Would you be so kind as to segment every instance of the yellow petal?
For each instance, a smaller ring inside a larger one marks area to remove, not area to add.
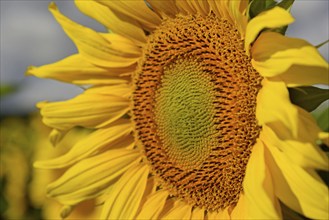
[[[161,191],[157,191],[150,195],[149,197],[144,204],[141,210],[136,219],[158,219],[158,217],[164,206],[169,193],[167,190],[159,190]]]
[[[208,15],[210,11],[210,7],[207,1],[203,0],[190,0],[189,2],[191,6],[195,9],[197,13],[203,15],[203,16],[207,16]]]
[[[323,143],[329,147],[329,133],[327,132],[320,132],[318,135],[318,137]]]
[[[273,177],[274,184],[277,197],[290,208],[304,215],[309,218],[316,219],[328,219],[329,208],[329,200],[328,196],[329,194],[327,186],[321,181],[319,177],[315,177],[314,173],[309,173],[304,169],[294,164],[278,149],[273,147],[267,146],[265,150],[266,160],[269,165],[269,168]]]
[[[279,138],[274,131],[267,126],[263,126],[262,131],[260,138],[265,142],[266,142],[268,147],[274,147],[281,151],[290,162],[295,164],[300,167],[318,169],[328,170],[329,168],[328,166],[329,162],[327,155],[316,145],[308,142],[303,142],[296,140],[292,140],[288,135],[284,138]],[[276,129],[278,133],[281,131]],[[280,135],[284,136],[285,134]]]
[[[300,140],[304,142],[308,142],[314,144],[316,144],[317,140],[318,140],[319,134],[321,131],[322,130],[318,127],[317,123],[311,114],[305,110],[297,106],[296,106],[298,113],[299,120],[298,121],[299,125],[297,126],[299,127],[298,140]]]
[[[177,8],[178,8],[181,13],[186,14],[196,14],[196,9],[192,6],[188,0],[179,0],[181,1],[176,1]]]
[[[146,43],[146,37],[144,32],[138,22],[122,14],[117,15],[107,7],[97,2],[93,1],[87,1],[75,0],[76,5],[80,11],[98,21],[107,27],[111,32],[119,34],[132,40],[138,44],[138,45],[142,45]]]
[[[195,207],[192,212],[191,216],[191,220],[203,220],[205,216],[205,210],[203,208]]]
[[[133,72],[135,70],[135,66],[131,66],[122,68],[103,68],[95,66],[86,59],[79,54],[75,54],[66,58],[55,63],[46,65],[39,67],[30,66],[27,70],[26,75],[33,75],[40,78],[50,78],[66,82],[81,84],[87,84],[89,79],[98,79],[106,81],[112,80],[120,80],[120,74]]]
[[[62,207],[60,213],[61,218],[63,218],[63,219],[69,216],[73,210],[73,207],[68,205],[66,205]]]
[[[245,8],[244,6],[246,1],[244,0],[235,0],[229,2],[229,7],[231,16],[242,38],[243,39],[244,39],[246,30],[247,22],[248,24],[247,16],[245,16],[241,10],[245,10]]]
[[[131,86],[127,84],[122,84],[118,85],[106,85],[96,86],[89,88],[86,91],[86,93],[90,94],[94,94],[111,95],[126,98],[130,97],[132,90]]]
[[[93,79],[81,80],[77,80],[73,81],[74,84],[87,85],[113,85],[122,84],[126,84],[131,82],[131,78],[129,77],[109,77],[105,79]]]
[[[85,159],[79,162],[66,171],[61,177],[47,187],[48,196],[54,197],[63,204],[70,205],[76,204],[84,200],[96,197],[105,191],[113,182],[111,182],[131,167],[136,165],[136,164],[140,158],[140,153],[136,150],[119,149],[117,150],[111,150],[96,156]]]
[[[60,24],[69,37],[73,40],[76,45],[78,49],[80,54],[91,62],[96,65],[107,67],[126,67],[136,63],[139,58],[140,57],[135,55],[134,51],[118,51],[112,48],[112,43],[107,40],[99,34],[91,29],[82,26],[74,22],[63,15],[59,11],[54,3],[49,4],[49,9],[56,19]]]
[[[115,50],[117,55],[125,56],[128,54],[132,57],[141,57],[142,55],[142,49],[139,47],[135,45],[135,43],[129,39],[122,36],[118,34],[112,33],[100,33],[98,34],[111,43],[111,49]]]
[[[294,136],[298,136],[298,113],[297,109],[290,101],[288,90],[283,82],[272,82],[268,80],[263,80],[263,86],[259,92],[257,99],[256,116],[260,125],[264,125],[266,124],[279,122],[281,123],[292,131]]]
[[[104,206],[100,219],[133,219],[136,214],[146,186],[149,170],[147,166],[140,164],[129,169],[120,179],[116,184],[112,190]]]
[[[280,139],[286,139],[295,140],[306,143],[310,143],[314,145],[317,143],[321,130],[317,125],[314,119],[311,115],[310,113],[299,107],[294,105],[294,106],[297,110],[298,124],[297,136],[294,135],[291,128],[284,125],[284,123],[280,121],[274,122],[267,124],[276,134]]]
[[[108,124],[116,120],[125,114],[129,109],[129,100],[121,97],[109,95],[84,93],[68,101],[48,103],[47,102],[39,103],[38,105],[41,109],[41,114],[43,117],[43,121],[47,126],[55,128],[64,131],[76,126],[80,126],[90,128],[99,128]]]
[[[244,15],[246,15],[247,10],[248,8],[249,0],[240,0],[240,4],[239,8],[240,12]]]
[[[90,87],[86,90],[85,89],[85,94],[105,95],[115,96],[120,97],[128,98],[131,94],[132,93],[132,89],[131,85],[125,84],[120,84],[118,85],[101,85]]]
[[[278,33],[269,32],[262,33],[253,46],[252,51],[253,63],[258,64],[254,67],[262,73],[264,77],[271,77],[276,76],[285,72],[293,65],[299,65],[319,67],[328,68],[327,62],[323,59],[319,53],[316,48],[307,42],[301,39],[294,38],[290,38],[282,35]],[[328,81],[328,75],[326,75],[327,79]],[[296,77],[299,78],[300,76]]]
[[[56,129],[52,129],[52,130],[49,136],[50,141],[52,144],[52,145],[56,146],[64,137],[67,133],[67,131],[60,131]]]
[[[133,19],[142,24],[143,28],[147,29],[148,30],[154,30],[161,22],[161,21],[160,17],[147,6],[144,0],[125,1],[125,0],[110,1],[106,0],[95,0],[98,2],[110,8],[112,11],[120,16],[123,15],[127,16]]]
[[[172,197],[168,197],[170,198],[167,198],[166,202],[161,212],[160,211],[159,218],[157,219],[162,219],[164,216],[165,215],[173,208],[175,203],[177,202],[176,198]]]
[[[246,202],[245,203],[246,214],[248,214],[243,218],[252,219],[281,219],[281,213],[280,206],[277,199],[274,194],[274,190],[272,181],[271,174],[265,162],[264,149],[263,143],[259,139],[253,148],[251,156],[247,165],[246,174],[243,183],[243,187],[245,195]]]
[[[231,22],[233,22],[233,21],[230,14],[229,4],[230,4],[229,0],[225,0],[217,1],[209,0],[208,2],[212,11],[218,16],[218,17],[223,18]]]
[[[242,193],[239,195],[239,199],[237,204],[232,211],[230,215],[230,216],[232,220],[247,219],[248,214],[247,209],[248,205],[246,199],[246,197],[244,193]]]
[[[245,49],[248,55],[249,55],[249,48],[251,43],[253,43],[261,31],[265,28],[277,28],[288,25],[294,21],[294,19],[290,14],[290,13],[282,8],[278,7],[275,7],[267,11],[261,13],[257,16],[248,22],[246,30],[245,45]]]
[[[151,5],[152,9],[153,9],[163,18],[165,18],[165,16],[174,17],[178,14],[178,8],[177,8],[174,0],[168,0],[164,1],[160,0],[148,0],[147,2]]]
[[[184,202],[180,201],[176,201],[173,208],[172,209],[168,211],[169,212],[160,219],[164,219],[167,220],[172,219],[176,220],[179,219],[190,219],[191,214],[192,210],[192,206]]]
[[[60,157],[50,160],[44,161],[40,161],[35,163],[35,167],[48,169],[57,168],[62,168],[73,164],[98,152],[107,148],[127,147],[133,143],[133,138],[128,136],[132,130],[130,121],[125,119],[121,119],[114,123],[108,128],[99,129],[90,134],[85,138],[76,143],[67,153]]]
[[[207,216],[207,220],[217,220],[221,219],[226,220],[232,219],[231,218],[228,212],[228,208],[226,208],[223,210],[211,212],[208,212]]]
[[[148,180],[147,178],[147,183],[142,197],[135,215],[134,217],[135,219],[139,212],[140,213],[142,209],[144,204],[145,204],[147,200],[152,194],[156,192],[158,186],[155,182],[155,180],[154,176],[149,176]]]
[[[262,33],[253,46],[251,51],[253,60],[252,63],[255,69],[264,77],[273,77],[277,76],[278,79],[295,86],[302,85],[325,84],[329,84],[329,73],[328,64],[315,47],[303,40],[295,38],[291,38],[283,36],[281,34],[270,32]]]
[[[217,7],[216,1],[210,1],[208,0],[208,2],[210,6],[211,11],[218,17],[222,17],[222,15],[221,10],[220,12],[218,5]]]

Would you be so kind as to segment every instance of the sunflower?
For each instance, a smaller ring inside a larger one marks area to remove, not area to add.
[[[48,195],[63,204],[62,216],[66,217],[76,204],[94,198],[101,198],[103,208],[99,219],[282,219],[282,206],[287,207],[310,218],[328,219],[328,189],[319,176],[316,170],[328,170],[328,157],[315,143],[328,135],[320,130],[310,114],[290,101],[288,88],[317,84],[328,84],[328,64],[319,54],[315,47],[303,40],[283,36],[277,30],[290,24],[294,19],[286,9],[277,6],[259,13],[250,20],[248,2],[243,0],[228,1],[169,0],[98,1],[75,1],[78,8],[84,13],[100,22],[108,29],[109,33],[100,33],[78,24],[61,14],[53,2],[49,7],[50,11],[76,45],[79,52],[54,64],[28,68],[27,74],[45,78],[50,78],[84,86],[85,91],[71,100],[53,103],[43,102],[38,104],[45,124],[53,128],[49,138],[54,144],[58,143],[70,129],[79,126],[95,129],[88,137],[80,140],[63,156],[51,160],[36,162],[37,167],[51,169],[69,167],[66,173],[47,187]]]

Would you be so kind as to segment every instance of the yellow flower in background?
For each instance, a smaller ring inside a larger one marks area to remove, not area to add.
[[[318,84],[328,84],[328,64],[313,46],[303,40],[286,37],[273,30],[294,22],[291,14],[279,6],[265,11],[248,21],[247,1],[177,1],[137,0],[133,1],[74,1],[80,10],[103,24],[109,29],[110,33],[99,33],[75,23],[60,13],[55,4],[51,4],[49,8],[64,30],[77,46],[79,53],[52,64],[39,67],[30,67],[26,73],[40,77],[51,78],[80,85],[88,85],[84,93],[68,101],[51,103],[45,102],[39,104],[44,123],[52,128],[51,141],[56,145],[73,127],[80,126],[95,129],[91,134],[80,140],[64,155],[51,160],[36,163],[36,167],[52,169],[69,168],[60,178],[48,185],[47,194],[63,204],[62,216],[68,216],[76,204],[97,198],[103,203],[100,219],[282,219],[281,204],[310,218],[328,219],[328,189],[315,170],[328,170],[328,158],[315,143],[318,139],[325,136],[317,126],[310,114],[290,101],[288,87]]]
[[[49,158],[54,157],[66,152],[69,148],[78,139],[82,138],[89,133],[86,129],[73,129],[61,142],[57,148],[51,148],[51,144],[48,139],[48,135],[50,131],[41,121],[40,115],[32,115],[28,117],[15,117],[5,118],[1,119],[0,134],[1,170],[0,174],[1,184],[1,219],[59,219],[58,212],[61,207],[57,202],[45,196],[45,186],[57,178],[65,171],[32,169],[32,164],[34,160]],[[99,212],[96,205],[97,200],[92,200],[87,202],[79,204],[71,214],[69,219],[74,219],[97,218]]]
[[[0,127],[0,143],[1,165],[0,173],[1,185],[1,215],[3,218],[14,219],[20,219],[28,213],[27,187],[29,176],[29,159],[32,150],[29,146],[28,143],[32,141],[34,137],[30,135],[26,135],[28,122],[26,120],[18,118],[9,118],[7,119],[2,119]]]

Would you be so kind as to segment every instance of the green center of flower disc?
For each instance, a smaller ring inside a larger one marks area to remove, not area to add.
[[[261,86],[262,77],[252,67],[250,58],[246,54],[244,50],[244,43],[237,29],[228,21],[211,15],[204,17],[197,15],[178,15],[175,19],[168,18],[148,37],[148,41],[143,50],[144,54],[134,75],[134,90],[132,96],[132,118],[137,145],[143,153],[153,175],[162,188],[169,190],[172,195],[181,199],[194,206],[202,207],[208,210],[220,210],[231,206],[235,206],[243,189],[242,184],[250,155],[260,131],[256,117],[257,94]]]
[[[194,168],[200,165],[208,155],[211,146],[215,146],[217,142],[215,138],[216,130],[213,125],[214,111],[213,103],[214,99],[209,90],[210,80],[195,61],[185,61],[183,60],[168,67],[164,71],[161,81],[161,86],[158,90],[156,95],[155,116],[155,121],[158,127],[158,134],[163,144],[165,150],[171,159],[187,168]]]

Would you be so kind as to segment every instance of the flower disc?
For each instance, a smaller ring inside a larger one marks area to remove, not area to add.
[[[255,114],[257,93],[261,87],[262,78],[252,67],[250,60],[243,48],[243,41],[235,27],[226,20],[210,15],[206,17],[198,16],[179,16],[165,21],[149,37],[148,43],[144,49],[144,54],[134,78],[134,85],[132,119],[134,123],[137,142],[143,151],[153,173],[161,183],[161,186],[169,190],[173,195],[183,199],[193,205],[206,208],[208,210],[220,210],[237,203],[242,187],[242,183],[252,147],[255,143],[260,131]]]

